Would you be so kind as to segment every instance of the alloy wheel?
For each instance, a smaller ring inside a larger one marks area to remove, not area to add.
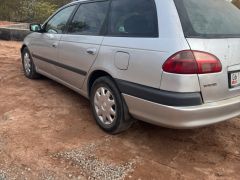
[[[24,67],[25,71],[27,74],[28,76],[31,72],[31,61],[30,57],[28,53],[25,53],[24,56],[24,60],[23,58],[24,62],[23,60],[24,64]]]

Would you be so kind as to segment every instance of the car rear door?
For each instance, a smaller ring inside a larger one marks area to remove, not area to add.
[[[121,80],[129,81],[130,82],[159,89],[162,71],[161,69],[164,57],[162,49],[164,42],[160,40],[159,35],[158,26],[157,7],[154,0],[112,0],[111,5],[108,26],[108,32],[104,39],[99,53],[105,55],[100,57],[97,65],[104,66],[116,81]]]
[[[218,73],[204,74],[198,74],[202,94],[204,102],[212,102],[240,96],[240,51],[240,10],[230,3],[224,0],[214,1],[216,0],[205,0],[201,1],[195,0],[174,0],[179,13],[185,35],[192,50],[197,50],[207,52],[213,54],[221,61],[222,67],[222,72]]]
[[[59,45],[59,55],[58,62],[65,65],[58,69],[59,75],[58,73],[59,78],[74,87],[80,89],[84,82],[86,76],[88,72],[95,60],[98,54],[100,46],[103,40],[103,36],[101,34],[106,19],[109,6],[109,0],[104,0],[102,1],[94,1],[81,3],[75,15],[72,19],[69,25],[67,34],[64,34],[61,38]]]

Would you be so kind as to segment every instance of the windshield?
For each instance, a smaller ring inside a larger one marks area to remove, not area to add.
[[[184,32],[186,37],[196,37],[217,38],[240,37],[240,10],[233,5],[229,2],[225,0],[174,0],[180,17]]]

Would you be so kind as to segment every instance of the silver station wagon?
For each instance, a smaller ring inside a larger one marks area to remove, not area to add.
[[[89,99],[96,122],[106,132],[116,134],[129,128],[136,119],[162,126],[173,128],[183,129],[200,127],[220,122],[240,115],[240,10],[225,0],[94,0],[79,0],[71,3],[61,8],[42,25],[38,24],[30,24],[30,30],[34,32],[27,36],[21,49],[23,67],[26,78],[35,79],[42,75],[50,78],[74,90]]]

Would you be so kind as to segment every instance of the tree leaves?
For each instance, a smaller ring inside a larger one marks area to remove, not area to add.
[[[0,7],[0,20],[10,21],[19,22],[36,22],[41,23],[45,20],[55,11],[60,7],[65,4],[66,4],[71,1],[69,0],[10,0],[12,1],[6,0],[1,0]]]

